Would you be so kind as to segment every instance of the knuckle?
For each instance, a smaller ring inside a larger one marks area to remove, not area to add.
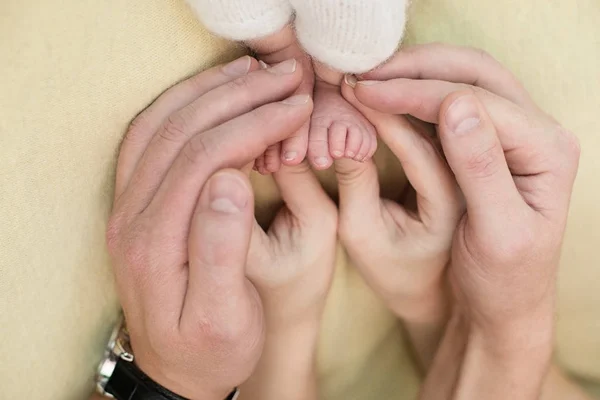
[[[229,81],[226,85],[228,89],[237,93],[237,92],[242,91],[246,92],[251,90],[252,84],[253,79],[252,79],[251,75],[247,75],[235,79],[231,81]]]
[[[470,155],[465,161],[465,168],[469,175],[474,178],[483,179],[489,178],[498,172],[501,164],[499,154],[503,153],[498,141],[483,150]]]
[[[166,141],[175,142],[179,142],[189,137],[188,130],[188,125],[187,118],[178,112],[170,115],[165,122],[162,128],[159,132],[160,137]]]
[[[194,165],[198,165],[204,162],[210,157],[209,145],[207,142],[206,136],[202,135],[196,135],[195,137],[188,141],[182,150],[182,155],[190,164]]]

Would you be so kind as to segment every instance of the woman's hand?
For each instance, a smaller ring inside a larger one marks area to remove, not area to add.
[[[343,85],[342,91],[347,100],[367,117],[377,130],[380,137],[390,148],[402,164],[407,177],[416,192],[416,211],[389,199],[381,199],[376,168],[373,162],[360,163],[347,160],[336,160],[336,170],[339,184],[340,200],[340,212],[339,235],[349,254],[366,281],[396,315],[402,319],[415,347],[421,366],[427,368],[432,359],[449,312],[449,301],[444,272],[449,261],[452,238],[463,209],[463,202],[451,172],[428,134],[403,116],[382,113],[366,107],[355,99],[351,86]],[[351,85],[356,82],[347,81]]]
[[[333,276],[337,235],[337,209],[334,203],[326,194],[306,162],[294,167],[284,167],[273,176],[286,205],[280,210],[267,232],[255,224],[248,262],[248,277],[256,286],[263,301],[268,329],[294,329],[307,323],[318,325]]]
[[[249,164],[269,146],[287,137],[306,123],[313,108],[309,96],[288,97],[298,89],[302,79],[302,70],[290,68],[290,61],[262,71],[255,59],[244,57],[230,64],[208,70],[168,90],[136,118],[123,142],[117,168],[114,206],[107,233],[108,247],[114,262],[118,290],[126,318],[137,365],[156,382],[186,398],[220,400],[249,377],[260,357],[265,329],[261,302],[254,286],[245,276],[253,225],[253,197],[247,176],[236,170]]]
[[[262,400],[277,399],[300,400],[317,398],[317,385],[315,357],[321,318],[333,276],[337,237],[337,207],[325,193],[306,162],[294,167],[284,167],[273,175],[285,203],[266,233],[257,224],[253,233],[248,261],[247,275],[257,289],[262,301],[265,317],[266,343],[259,363],[251,378],[241,387],[240,399],[258,399]]]
[[[410,115],[438,126],[438,133],[448,162],[466,199],[467,208],[455,234],[449,275],[457,300],[458,310],[467,321],[468,343],[455,389],[455,398],[518,399],[536,399],[549,364],[552,348],[556,275],[572,189],[577,170],[580,150],[576,137],[538,109],[515,78],[490,57],[478,51],[439,45],[417,47],[400,54],[382,69],[363,77],[370,80],[357,83],[354,93],[359,101],[368,107],[385,113]]]

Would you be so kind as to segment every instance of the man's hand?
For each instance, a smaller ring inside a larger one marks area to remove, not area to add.
[[[466,199],[467,209],[455,235],[449,274],[457,299],[459,308],[469,322],[469,339],[455,398],[518,399],[537,399],[551,355],[553,331],[556,275],[572,189],[577,170],[580,148],[575,136],[537,108],[515,78],[490,57],[478,51],[439,45],[416,47],[399,55],[382,69],[361,77],[370,80],[357,83],[355,95],[364,105],[381,112],[410,115],[438,126],[438,133],[448,162]]]
[[[254,287],[245,277],[247,258],[253,227],[253,198],[247,176],[236,170],[249,164],[269,146],[287,137],[305,124],[311,113],[312,103],[308,96],[287,97],[296,91],[302,79],[302,72],[292,60],[262,71],[255,59],[244,57],[228,65],[208,70],[168,90],[135,120],[123,142],[117,170],[114,207],[107,232],[108,247],[114,262],[118,288],[138,366],[155,381],[178,394],[191,399],[221,400],[234,388],[249,377],[260,356],[264,330],[261,303]]]

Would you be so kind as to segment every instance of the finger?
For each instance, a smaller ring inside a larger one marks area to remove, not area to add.
[[[293,165],[297,165],[304,160],[307,154],[310,125],[310,119],[296,132],[290,137],[286,139],[282,142],[282,148],[281,155],[283,164],[291,166]],[[312,70],[312,60],[305,56],[298,58],[304,72],[302,81],[295,94],[298,95],[304,94],[312,96],[314,88],[314,74],[310,73]]]
[[[208,177],[216,171],[225,168],[240,168],[263,153],[269,145],[279,142],[300,127],[310,116],[312,109],[312,102],[308,96],[293,96],[283,101],[263,106],[192,138],[181,151],[145,212],[154,215],[165,224],[164,228],[168,233],[169,229],[177,229],[188,225],[200,190]]]
[[[115,198],[120,196],[129,182],[138,162],[144,153],[150,141],[158,129],[171,114],[189,104],[202,95],[215,88],[258,69],[258,64],[256,60],[248,56],[244,56],[228,64],[212,68],[202,72],[174,86],[166,91],[147,108],[134,119],[124,139],[120,150],[116,177]]]
[[[555,122],[545,118],[531,115],[522,108],[507,100],[484,90],[461,84],[431,80],[394,79],[386,82],[357,82],[354,92],[358,100],[366,106],[384,113],[401,114],[408,114],[427,122],[439,124],[440,107],[446,98],[454,92],[468,90],[476,96],[486,109],[492,122],[495,127],[512,172],[517,175],[532,175],[546,172],[555,167],[554,162],[543,155],[555,153],[562,142],[560,138],[560,128]]]
[[[335,160],[334,165],[339,188],[340,234],[347,241],[351,235],[360,237],[366,234],[378,235],[384,233],[380,197],[380,189],[376,165],[371,159],[363,163],[348,159]],[[365,232],[365,228],[372,228],[376,229]]]
[[[454,179],[444,160],[429,139],[421,133],[403,116],[383,113],[367,108],[357,100],[350,85],[344,84],[342,88],[342,92],[347,101],[358,109],[375,127],[379,135],[399,160],[410,183],[417,193],[418,208],[421,220],[428,226],[445,221],[453,222],[457,220],[460,207],[460,201]]]
[[[471,91],[461,91],[448,96],[441,107],[439,132],[442,145],[448,162],[453,171],[465,197],[469,214],[473,223],[505,223],[509,219],[517,217],[515,210],[524,209],[525,204],[516,187],[504,156],[504,152],[493,123],[482,104]]]
[[[189,281],[180,323],[206,320],[231,319],[240,314],[239,307],[247,307],[248,301],[245,274],[245,269],[253,221],[253,198],[249,181],[240,171],[224,170],[213,175],[207,182],[200,196],[191,225],[188,245],[189,253]]]
[[[513,74],[490,55],[482,50],[474,48],[435,43],[409,47],[401,50],[389,61],[381,67],[362,75],[360,79],[371,80],[388,80],[396,78],[436,80],[467,84],[480,87],[514,102],[526,108],[537,109],[524,87]]]
[[[274,174],[275,183],[277,184],[283,200],[293,216],[303,225],[310,228],[317,228],[323,224],[327,218],[337,214],[334,203],[325,192],[320,183],[306,162],[297,166],[289,167],[284,167],[278,172]]]
[[[128,194],[127,199],[131,204],[132,212],[139,212],[145,208],[173,162],[187,142],[196,134],[214,127],[264,104],[283,99],[295,91],[302,78],[302,71],[296,68],[297,64],[295,60],[291,59],[265,70],[259,70],[215,88],[175,113],[171,114],[153,137],[134,174],[136,185]]]

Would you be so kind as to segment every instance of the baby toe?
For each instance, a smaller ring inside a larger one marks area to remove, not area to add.
[[[356,155],[355,160],[363,162],[371,158],[373,155],[377,147],[377,140],[375,134],[367,129],[362,128],[357,126],[352,128],[358,131],[356,134],[360,134],[362,136],[363,140],[360,148]]]
[[[280,169],[281,165],[281,155],[280,157],[281,149],[281,143],[276,144],[271,146],[266,150],[264,158],[265,158],[265,168],[268,173],[275,173]]]
[[[263,175],[267,175],[268,173],[265,167],[265,154],[261,154],[256,160],[255,163],[255,167],[254,169],[259,173]]]
[[[339,159],[343,157],[346,148],[347,128],[344,124],[337,123],[333,123],[329,129],[328,136],[329,134],[329,147],[331,156],[335,159]]]
[[[375,154],[377,150],[378,146],[378,141],[377,136],[374,129],[367,131],[367,133],[370,139],[370,145],[369,149],[365,158],[365,161],[371,159]]]
[[[281,162],[286,165],[291,166],[296,165],[302,162],[306,156],[308,147],[308,136],[309,126],[308,123],[300,129],[295,135],[283,141],[281,147]]]
[[[309,133],[308,152],[309,160],[315,169],[321,170],[329,168],[332,164],[332,160],[329,154],[328,135],[328,129],[317,125],[312,125]]]
[[[361,130],[356,126],[351,126],[347,131],[347,136],[345,153],[345,157],[352,159],[357,159],[363,143],[364,138]]]

